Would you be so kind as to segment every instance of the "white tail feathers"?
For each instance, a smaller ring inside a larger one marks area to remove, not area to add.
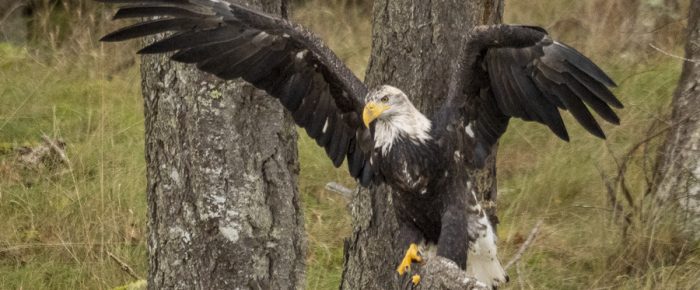
[[[482,212],[481,217],[477,223],[484,225],[478,233],[477,238],[474,242],[469,245],[469,249],[466,270],[467,274],[488,285],[492,288],[494,288],[504,284],[508,281],[508,277],[497,257],[497,240],[492,227],[486,215]]]

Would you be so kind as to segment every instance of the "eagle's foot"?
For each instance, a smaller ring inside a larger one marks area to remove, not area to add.
[[[420,275],[417,274],[412,276],[412,282],[414,286],[416,286],[420,283],[421,279]]]
[[[413,262],[421,262],[422,258],[420,255],[419,250],[417,245],[412,243],[409,247],[400,265],[398,266],[397,271],[401,277],[403,276],[407,270],[410,270],[410,267]],[[412,278],[415,284],[417,284],[416,280],[416,276],[418,276],[418,281],[420,281],[420,276],[417,275]]]

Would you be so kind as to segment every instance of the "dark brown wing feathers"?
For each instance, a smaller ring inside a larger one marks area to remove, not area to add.
[[[607,87],[616,86],[614,82],[595,64],[576,50],[564,44],[551,40],[544,29],[537,27],[509,25],[496,25],[476,28],[467,40],[467,49],[476,52],[466,53],[461,70],[468,75],[475,75],[484,72],[463,70],[470,68],[476,69],[485,68],[489,76],[488,81],[479,84],[482,91],[488,87],[490,94],[481,94],[481,111],[488,111],[484,106],[496,105],[499,112],[506,117],[515,117],[544,124],[562,139],[568,140],[569,136],[558,109],[569,111],[578,122],[590,133],[601,138],[605,138],[605,134],[596,120],[590,112],[589,108],[610,123],[619,124],[619,119],[611,107],[622,108],[622,104]],[[495,123],[504,119],[478,115],[466,118],[476,122],[484,135],[488,135],[488,143],[494,143],[493,132],[503,132],[508,123]],[[464,81],[456,85],[475,84]],[[460,91],[479,91],[467,88]],[[473,63],[481,62],[478,66]]]
[[[350,173],[365,185],[369,184],[374,175],[369,162],[371,144],[363,144],[372,142],[360,120],[367,88],[319,39],[299,26],[293,25],[287,21],[242,6],[221,1],[193,0],[160,1],[154,0],[101,0],[101,2],[127,4],[116,12],[115,19],[136,18],[146,18],[151,19],[118,30],[104,37],[102,41],[120,41],[167,32],[174,32],[141,49],[138,53],[162,53],[173,52],[171,59],[181,62],[194,64],[203,71],[214,74],[223,79],[241,78],[279,99],[283,106],[291,112],[295,122],[323,147],[335,165],[339,166],[347,156]]]

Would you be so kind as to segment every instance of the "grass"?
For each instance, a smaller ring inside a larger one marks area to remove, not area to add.
[[[0,289],[108,289],[135,281],[107,256],[110,251],[146,277],[147,265],[145,241],[146,223],[143,114],[137,65],[126,46],[101,46],[93,38],[107,28],[100,24],[72,31],[64,27],[59,31],[46,24],[35,29],[51,38],[23,47],[0,43]],[[619,194],[624,213],[615,213],[608,199],[605,181],[614,177],[618,161],[637,143],[646,138],[649,127],[656,121],[662,129],[681,64],[676,60],[641,48],[627,47],[622,29],[605,29],[605,16],[587,1],[527,1],[508,1],[506,18],[509,22],[541,24],[551,30],[554,35],[582,49],[605,68],[621,86],[615,91],[627,106],[621,112],[622,126],[604,126],[609,137],[605,142],[591,137],[567,117],[572,142],[561,142],[543,127],[514,120],[501,142],[498,161],[499,175],[500,248],[504,261],[516,251],[538,219],[545,221],[538,238],[525,254],[519,267],[510,269],[512,281],[505,289],[697,289],[700,285],[700,256],[697,244],[685,242],[670,214],[653,208],[653,196],[644,195],[649,160],[660,140],[656,139],[633,154],[625,178],[637,210],[633,210]],[[301,187],[309,246],[307,261],[307,289],[335,289],[342,273],[342,241],[352,231],[344,198],[322,189],[326,182],[335,181],[354,186],[342,167],[336,170],[306,135],[300,133]],[[340,0],[328,1],[312,0],[296,7],[294,17],[319,33],[357,75],[363,75],[370,48],[371,23],[365,17],[368,8]],[[41,144],[42,133],[65,141],[68,164],[53,159],[34,166],[18,161],[16,149]],[[103,16],[87,6],[78,23]],[[682,55],[679,41],[665,46],[672,53]],[[630,214],[631,221],[624,234],[620,214]],[[599,34],[578,35],[580,30]]]
[[[145,171],[143,153],[143,118],[141,102],[137,88],[138,76],[136,68],[108,80],[100,70],[99,62],[61,63],[42,56],[42,52],[2,44],[0,51],[0,86],[2,90],[2,105],[0,109],[0,138],[4,147],[34,146],[41,142],[41,134],[60,138],[67,144],[66,151],[70,163],[66,165],[55,161],[37,165],[21,164],[11,152],[0,157],[0,211],[3,217],[0,226],[0,289],[51,289],[108,288],[129,279],[107,257],[108,251],[126,260],[141,273],[145,273],[145,203],[143,197],[145,185]]]

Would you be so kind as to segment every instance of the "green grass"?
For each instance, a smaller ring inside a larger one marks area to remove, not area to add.
[[[56,44],[19,47],[0,43],[0,289],[107,289],[135,281],[107,256],[112,252],[143,277],[147,276],[145,180],[143,113],[138,70],[129,46],[101,46],[89,40],[75,40],[61,46]],[[499,175],[500,249],[504,261],[513,255],[538,219],[545,221],[539,235],[522,259],[518,270],[510,268],[511,282],[505,289],[589,289],[594,288],[635,289],[697,289],[700,285],[700,256],[697,244],[685,243],[669,214],[652,215],[653,197],[645,196],[646,159],[652,158],[661,139],[652,140],[645,155],[643,150],[633,152],[626,178],[635,203],[642,211],[635,211],[627,235],[623,235],[621,223],[613,218],[603,177],[613,178],[617,167],[615,160],[623,158],[634,144],[646,138],[651,123],[664,120],[680,70],[680,62],[660,54],[628,50],[606,35],[581,39],[555,24],[563,19],[596,13],[593,6],[574,1],[533,1],[509,2],[507,19],[512,22],[541,24],[549,27],[554,35],[573,42],[610,72],[620,86],[616,91],[627,107],[621,111],[622,126],[603,126],[609,137],[605,142],[590,136],[567,116],[566,120],[573,140],[568,143],[558,140],[545,127],[514,120],[501,142],[498,161]],[[342,272],[342,243],[352,230],[345,199],[322,188],[330,180],[354,187],[343,166],[338,170],[303,132],[299,141],[301,169],[300,187],[303,197],[306,230],[308,235],[307,280],[308,289],[336,289]],[[329,1],[311,0],[308,6],[297,7],[294,17],[319,33],[358,76],[363,74],[369,53],[371,28],[366,9],[341,0]],[[17,158],[16,148],[41,144],[42,134],[65,141],[68,165],[52,159],[35,167],[22,164]],[[600,24],[583,22],[588,30],[599,31]],[[682,55],[679,42],[670,51]],[[625,212],[631,212],[624,200]]]
[[[22,164],[10,150],[0,157],[0,289],[48,289],[107,288],[130,280],[106,255],[111,252],[125,260],[141,273],[145,273],[145,170],[143,154],[143,116],[141,102],[137,88],[138,74],[135,68],[110,80],[99,70],[101,64],[88,61],[65,64],[54,62],[41,52],[0,44],[0,87],[2,91],[2,104],[0,108],[0,140],[5,147],[35,146],[41,143],[42,134],[62,139],[67,145],[65,150],[70,163],[62,164],[57,160],[36,165]]]
[[[689,250],[698,245],[684,244],[672,219],[665,217],[655,221],[652,214],[636,212],[628,235],[623,237],[620,223],[614,222],[603,176],[610,179],[616,174],[617,166],[615,161],[627,154],[632,145],[645,139],[651,122],[664,117],[680,71],[680,64],[667,58],[657,58],[648,62],[621,69],[612,68],[613,77],[618,80],[627,78],[616,92],[626,106],[621,112],[622,126],[604,126],[609,138],[605,141],[596,139],[588,134],[569,117],[565,118],[573,140],[568,143],[553,138],[548,130],[540,126],[519,121],[513,122],[501,142],[498,161],[499,175],[499,204],[502,257],[508,257],[514,253],[537,220],[544,219],[544,225],[537,240],[525,255],[521,272],[510,270],[511,280],[530,288],[566,289],[597,288],[646,289],[692,289],[699,285],[698,252],[688,256]],[[655,156],[654,149],[662,139],[656,138],[648,145],[651,156],[643,156],[642,152],[634,152],[626,177],[636,205],[648,211],[652,208],[653,197],[644,196],[645,185],[644,178],[651,173],[641,161]],[[620,194],[617,198],[630,210]],[[682,247],[686,247],[685,253],[679,253]]]

